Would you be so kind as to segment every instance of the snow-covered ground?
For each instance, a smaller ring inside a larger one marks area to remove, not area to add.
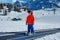
[[[23,31],[27,31],[27,25],[25,24],[27,13],[28,12],[23,11],[20,13],[12,11],[10,13],[9,12],[7,16],[0,16],[0,32],[12,32]],[[55,16],[53,11],[39,10],[33,11],[33,13],[35,17],[35,21],[34,28],[35,30],[48,29],[56,28],[60,28],[60,8],[58,8],[57,7],[56,12]],[[14,21],[10,20],[13,18],[21,18],[23,20],[19,21]]]
[[[56,28],[60,28],[60,12],[59,14],[60,10],[60,9],[57,9],[56,12],[55,16],[53,11],[48,11],[42,10],[34,11],[35,19],[36,20],[35,27],[36,25],[38,29],[45,29]],[[37,16],[37,14],[38,14],[38,15]],[[45,15],[42,15],[43,14]]]
[[[14,35],[16,34],[0,34],[0,38],[2,36]]]
[[[50,35],[42,37],[43,38],[38,38],[34,40],[60,40],[60,33],[56,33],[51,35]]]
[[[57,5],[60,6],[60,2],[58,2]]]

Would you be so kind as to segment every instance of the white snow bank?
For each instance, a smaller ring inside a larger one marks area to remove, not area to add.
[[[11,11],[11,13],[10,13],[6,16],[0,16],[0,32],[12,32],[23,31],[27,31],[27,25],[25,23],[27,14],[28,13],[23,11],[20,13]],[[46,29],[59,28],[60,28],[60,9],[57,8],[56,13],[54,16],[53,11],[47,11],[41,10],[33,11],[33,13],[35,17],[35,21],[34,28],[35,30]],[[13,18],[17,17],[15,18],[21,18],[23,20],[19,21],[11,21],[12,17]],[[42,15],[43,14],[45,15]],[[8,21],[7,22],[7,20],[8,20]]]

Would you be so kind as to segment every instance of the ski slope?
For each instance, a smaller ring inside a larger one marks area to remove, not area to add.
[[[25,23],[27,14],[28,13],[22,10],[23,11],[19,13],[17,12],[11,11],[10,14],[9,12],[7,16],[0,16],[0,32],[16,32],[23,31],[27,31],[27,25]],[[53,12],[54,13],[53,11],[39,10],[33,11],[33,12],[35,19],[34,30],[48,29],[56,28],[60,28],[60,8],[57,8],[56,10],[56,14],[54,16]],[[10,20],[14,18],[18,18],[16,19],[21,18],[23,20],[17,21],[11,21],[13,20]],[[44,14],[44,15],[43,16],[43,14]]]
[[[19,34],[18,33],[17,34],[15,34],[15,36],[12,37],[12,35],[11,36],[5,36],[5,37],[4,36],[1,38],[0,39],[3,40],[3,39],[6,40],[7,39],[7,40],[34,40],[36,39],[39,40],[39,38],[43,38],[47,36],[49,37],[50,34],[52,36],[52,39],[55,39],[55,38],[53,38],[53,37],[55,37],[55,35],[52,34],[57,34],[57,33],[60,33],[60,29],[58,28],[57,29],[49,29],[47,30],[45,29],[45,30],[37,30],[37,31],[36,30],[34,35],[29,35],[28,37],[26,34],[24,34],[25,32],[24,33],[20,34],[20,31]],[[59,34],[56,36],[56,39],[59,36]],[[18,37],[18,35],[21,35]],[[7,37],[6,39],[5,37]],[[44,40],[46,40],[46,38]],[[17,38],[16,35],[17,35]],[[2,38],[4,38],[2,39]],[[16,32],[15,33],[16,33]],[[24,34],[24,35],[23,34]],[[53,36],[52,35],[53,35]]]

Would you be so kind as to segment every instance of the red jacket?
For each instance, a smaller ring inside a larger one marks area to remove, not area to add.
[[[26,24],[30,24],[28,25],[33,24],[34,24],[34,16],[32,15],[28,15],[26,20]]]

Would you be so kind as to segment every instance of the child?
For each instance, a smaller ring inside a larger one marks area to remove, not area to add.
[[[34,16],[32,12],[30,11],[28,11],[28,15],[26,19],[26,25],[28,25],[28,36],[30,33],[30,31],[33,35],[34,33],[34,27],[33,29],[34,21]]]

